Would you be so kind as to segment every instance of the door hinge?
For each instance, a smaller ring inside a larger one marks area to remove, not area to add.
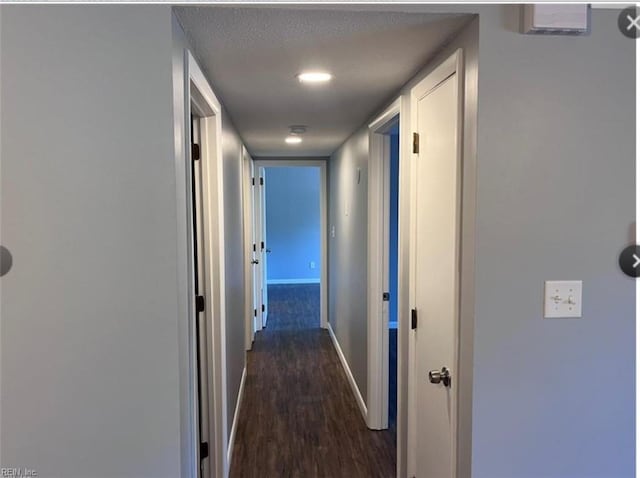
[[[200,459],[202,460],[208,457],[209,455],[209,446],[208,442],[201,442],[200,445]]]
[[[263,186],[264,184],[264,178],[262,177],[260,177],[260,185]]]
[[[251,178],[251,183],[254,187],[255,185],[255,178]]]
[[[261,307],[262,314],[263,313],[265,312],[265,304],[262,304]]]
[[[257,309],[254,309],[254,317],[257,317]]]
[[[253,251],[256,252],[256,245],[254,242],[253,247]]]
[[[415,308],[411,310],[411,329],[416,329],[417,327],[417,323],[418,319],[417,314],[417,308],[416,310]]]
[[[199,312],[203,312],[205,309],[205,300],[204,296],[198,295],[196,297],[196,311]]]
[[[264,241],[261,241],[261,250],[262,252],[265,248],[265,244]]]
[[[383,292],[383,301],[389,301],[390,299],[390,293],[388,292]]]
[[[413,135],[413,153],[415,154],[419,153],[419,142],[420,144],[419,138],[419,134],[414,132]]]
[[[193,143],[191,149],[192,160],[199,160],[200,158],[200,148],[199,144],[197,144]]]

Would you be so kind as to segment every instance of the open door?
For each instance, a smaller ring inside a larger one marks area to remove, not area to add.
[[[244,219],[244,237],[247,262],[245,269],[246,277],[245,282],[246,292],[245,296],[247,320],[246,325],[246,350],[250,350],[255,339],[255,332],[260,329],[258,323],[260,319],[259,310],[261,310],[259,295],[260,291],[260,277],[261,271],[259,267],[260,259],[258,232],[256,228],[256,217],[257,213],[256,192],[258,186],[256,186],[255,173],[256,169],[254,161],[244,147],[243,149],[243,167],[244,189],[243,193],[244,205],[243,209]]]
[[[254,325],[255,331],[261,331],[264,325],[263,317],[266,306],[264,302],[266,285],[265,277],[266,277],[264,261],[266,247],[264,233],[264,168],[253,165],[253,175],[252,179],[253,195],[253,221],[254,239],[256,244],[254,257],[252,261],[254,265],[254,282],[253,282],[255,294]]]
[[[266,228],[266,177],[265,168],[261,167],[259,173],[259,194],[260,198],[259,202],[260,220],[261,228],[260,232],[261,236],[260,251],[261,275],[261,288],[260,292],[261,298],[261,315],[262,327],[266,327],[268,312],[268,299],[267,276],[267,257],[270,250],[267,245]]]
[[[204,286],[205,254],[203,229],[203,204],[202,161],[200,150],[200,120],[196,117],[192,117],[191,132],[191,190],[192,194],[194,274],[195,306],[196,315],[195,328],[196,340],[197,396],[198,432],[199,440],[199,477],[210,477],[209,448],[209,416],[208,363],[207,319],[204,303]]]

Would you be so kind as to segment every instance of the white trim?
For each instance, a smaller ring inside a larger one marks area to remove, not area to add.
[[[227,462],[231,464],[233,450],[235,443],[235,438],[237,429],[237,425],[239,418],[240,411],[244,393],[247,370],[246,365],[243,370],[242,376],[235,409],[234,414],[231,431],[229,436],[229,440],[227,454]]]
[[[253,270],[254,266],[252,262],[255,258],[255,253],[253,250],[254,236],[253,238],[254,229],[249,225],[253,223],[253,204],[252,167],[252,158],[243,144],[241,151],[242,174],[243,228],[243,235],[245,260],[244,265],[245,307],[245,350],[251,350],[254,339],[254,317],[253,313],[255,297]]]
[[[459,48],[413,87],[410,93],[411,131],[418,131],[418,101],[448,78],[455,74],[458,87],[458,122],[456,130],[457,142],[457,156],[460,165],[458,183],[458,236],[456,245],[458,252],[458,276],[456,282],[458,299],[454,337],[455,362],[451,368],[460,376],[459,343],[460,321],[460,285],[462,281],[460,270],[461,244],[462,231],[461,226],[462,192],[462,171],[464,167],[463,146],[464,96],[464,65],[462,49]],[[416,332],[410,330],[408,372],[408,418],[407,463],[409,476],[417,475],[417,406],[417,383],[415,355],[416,351]],[[415,288],[416,278],[416,239],[417,209],[416,205],[417,191],[416,164],[418,154],[411,153],[411,163],[410,236],[410,280],[409,284],[410,308],[414,308],[416,303],[416,292]],[[452,477],[456,476],[458,465],[457,445],[458,435],[458,424],[459,388],[455,386],[453,395],[452,420],[453,435],[452,452],[453,456]]]
[[[271,279],[267,280],[267,285],[275,285],[296,284],[318,284],[322,283],[320,278],[297,279],[291,278],[289,279]]]
[[[401,121],[401,99],[397,98],[379,117],[369,124],[368,212],[368,264],[367,287],[368,352],[367,367],[368,426],[372,429],[388,429],[389,371],[389,341],[388,324],[389,314],[388,307],[389,303],[382,300],[382,295],[388,285],[388,275],[389,243],[388,239],[389,217],[389,162],[388,151],[390,142],[386,134],[395,123]],[[399,389],[398,396],[399,401],[403,391]]]
[[[184,77],[185,125],[191,124],[192,99],[198,113],[202,116],[200,123],[203,194],[203,226],[205,257],[204,267],[207,327],[209,331],[207,351],[209,378],[208,383],[212,408],[209,414],[209,436],[211,443],[211,474],[219,478],[228,476],[227,443],[227,396],[226,373],[225,306],[224,220],[222,145],[222,108],[199,66],[189,51],[185,49],[184,64]],[[196,462],[194,467],[199,468],[197,445],[197,383],[195,359],[195,331],[193,326],[195,315],[192,298],[194,297],[192,240],[193,234],[191,218],[191,181],[186,181],[186,209],[179,212],[181,218],[186,211],[188,244],[188,253],[186,257],[189,283],[186,301],[189,307],[189,337],[191,406],[195,408],[191,416],[196,420],[192,421]],[[191,163],[190,152],[189,126],[185,131],[183,139],[186,178],[190,178]]]
[[[346,374],[354,396],[362,414],[363,418],[366,424],[367,418],[367,407],[361,394],[350,368],[332,328],[330,323],[328,326],[328,331],[332,340],[335,349]]]
[[[328,223],[327,216],[328,212],[327,201],[328,197],[327,188],[327,161],[323,159],[268,159],[253,159],[256,167],[268,168],[275,167],[316,167],[320,169],[320,205],[321,237],[321,254],[320,263],[321,269],[320,312],[320,327],[327,329],[329,324],[328,319],[328,247],[327,243],[328,231]]]

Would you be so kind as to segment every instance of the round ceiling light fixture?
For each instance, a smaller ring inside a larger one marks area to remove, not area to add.
[[[298,80],[303,83],[309,83],[314,84],[321,83],[325,83],[329,81],[333,78],[333,75],[327,72],[321,71],[309,71],[305,72],[302,72],[297,75]]]
[[[292,135],[285,138],[285,142],[288,144],[299,144],[302,142],[302,138],[300,136],[296,136]]]

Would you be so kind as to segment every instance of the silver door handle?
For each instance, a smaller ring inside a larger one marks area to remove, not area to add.
[[[450,372],[446,367],[442,367],[441,371],[435,370],[431,370],[428,374],[430,382],[434,384],[438,384],[442,383],[445,387],[449,387],[451,384],[451,376]]]

